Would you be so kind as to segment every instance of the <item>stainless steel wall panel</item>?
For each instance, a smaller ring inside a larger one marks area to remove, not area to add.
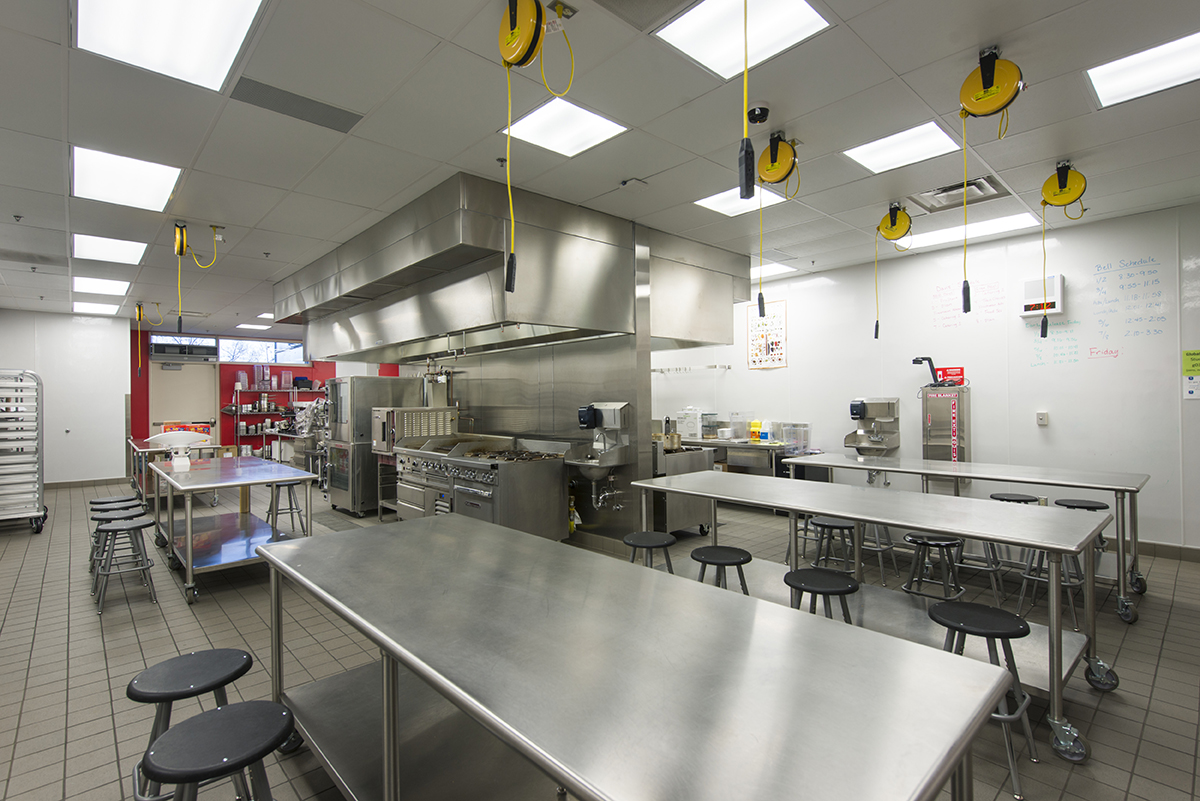
[[[733,344],[733,279],[730,275],[672,261],[657,258],[652,251],[649,261],[650,291],[650,332],[652,337],[673,339],[696,343]]]
[[[461,173],[453,176],[337,248],[337,260],[340,269],[345,269],[457,211],[462,207],[461,200],[462,194],[461,185],[464,177]]]
[[[712,271],[749,279],[750,263],[749,257],[702,243],[653,229],[647,228],[650,253],[656,258],[668,260],[703,268]]]

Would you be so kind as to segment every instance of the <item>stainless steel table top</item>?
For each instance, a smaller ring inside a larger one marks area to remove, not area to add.
[[[1000,668],[468,518],[446,515],[260,547],[258,551],[280,573],[307,589],[434,688],[585,801],[625,801],[654,798],[724,801],[731,799],[933,799],[1010,681]]]
[[[875,470],[949,478],[963,478],[1111,491],[1139,492],[1149,480],[1150,475],[1137,473],[1117,473],[1060,468],[966,462],[955,462],[906,458],[854,456],[847,454],[819,454],[793,457],[783,460],[783,464],[813,466],[841,469]]]
[[[938,495],[713,471],[699,472],[631,482],[637,488],[697,495],[719,501],[819,515],[826,515],[891,526],[1065,553],[1080,553],[1112,519],[1112,515],[1088,514],[1062,508],[1004,504],[989,500]]]
[[[689,446],[698,446],[714,448],[751,449],[769,451],[778,451],[796,447],[781,441],[767,441],[767,442],[744,440],[693,438],[681,438],[681,444]]]
[[[177,491],[188,492],[202,492],[242,486],[267,484],[288,481],[316,480],[315,474],[279,463],[254,457],[226,457],[207,460],[192,460],[189,470],[181,472],[175,471],[170,461],[152,462],[149,467],[157,473]]]

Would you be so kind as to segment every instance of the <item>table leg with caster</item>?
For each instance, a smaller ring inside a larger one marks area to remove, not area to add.
[[[198,594],[194,583],[193,540],[193,492],[185,492],[185,572],[184,595],[188,604],[194,603]]]
[[[1135,594],[1142,595],[1147,591],[1147,582],[1139,567],[1139,540],[1137,503],[1138,493],[1132,492],[1128,495],[1130,537],[1129,550],[1130,554],[1129,581],[1130,590]]]
[[[1119,687],[1119,678],[1115,671],[1098,657],[1098,645],[1096,639],[1096,619],[1095,586],[1096,580],[1094,559],[1084,558],[1084,630],[1088,640],[1087,649],[1084,656],[1087,665],[1084,676],[1090,686],[1100,692],[1109,692]],[[1083,553],[1087,554],[1091,547],[1090,545]]]
[[[1049,606],[1049,665],[1050,703],[1047,720],[1052,732],[1050,743],[1053,750],[1061,759],[1078,764],[1085,762],[1090,755],[1087,742],[1065,717],[1063,706],[1062,641],[1062,553],[1050,552],[1048,556],[1050,572],[1047,602]]]
[[[1130,566],[1127,562],[1126,502],[1126,493],[1119,490],[1116,494],[1116,534],[1118,554],[1117,589],[1117,612],[1120,619],[1127,623],[1135,623],[1138,617],[1137,608],[1132,603],[1129,596],[1128,579],[1130,572]]]

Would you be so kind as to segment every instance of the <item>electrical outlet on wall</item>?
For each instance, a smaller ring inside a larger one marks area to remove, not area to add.
[[[1048,412],[1044,411],[1037,411],[1036,416],[1037,426],[1048,426],[1049,420]]]

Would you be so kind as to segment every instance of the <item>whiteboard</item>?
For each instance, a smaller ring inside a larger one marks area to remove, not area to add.
[[[1200,407],[1181,409],[1181,236],[1189,243],[1191,349],[1200,347],[1200,233],[1200,206],[1188,206],[1048,231],[1046,272],[1064,275],[1064,313],[1050,316],[1049,337],[1039,338],[1040,317],[1019,317],[1024,282],[1042,276],[1041,231],[969,246],[967,264],[973,312],[961,314],[962,250],[953,248],[929,253],[910,253],[880,262],[881,339],[873,340],[875,314],[872,264],[868,264],[764,284],[767,301],[788,300],[788,368],[773,370],[746,370],[745,314],[757,313],[755,303],[734,306],[734,344],[653,353],[652,367],[694,367],[690,373],[652,373],[652,409],[656,418],[693,404],[726,420],[730,411],[744,412],[752,419],[812,423],[814,446],[841,453],[843,437],[855,428],[847,407],[856,396],[896,396],[901,398],[901,457],[922,456],[918,388],[930,381],[928,367],[911,364],[915,356],[931,356],[938,366],[963,367],[972,387],[972,449],[974,461],[1148,473],[1152,478],[1140,499],[1141,536],[1146,541],[1200,546],[1200,523],[1184,524],[1182,485],[1200,478],[1200,457],[1184,452],[1181,440],[1185,411],[1194,443],[1200,430]],[[1088,497],[1113,502],[1102,493],[974,482],[968,493],[980,497],[1007,489],[1057,497]],[[894,476],[892,488],[919,490],[918,479]],[[1200,520],[1200,501],[1189,500],[1190,520]],[[865,476],[846,473],[838,481],[863,484]],[[1036,426],[1037,411],[1049,412],[1050,426]],[[697,366],[730,364],[730,370],[704,371]]]

